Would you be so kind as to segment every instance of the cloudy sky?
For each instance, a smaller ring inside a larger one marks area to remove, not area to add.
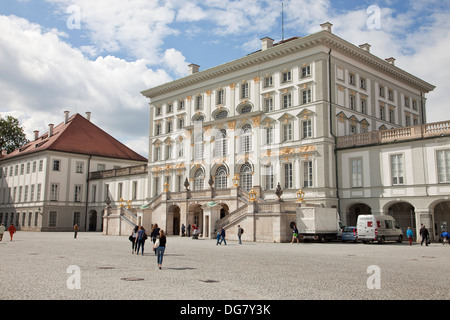
[[[278,41],[282,39],[282,6],[284,14],[284,38],[307,35],[320,30],[320,24],[328,21],[333,24],[333,33],[356,45],[368,42],[371,46],[371,52],[381,58],[395,57],[397,66],[438,87],[428,97],[427,122],[450,120],[446,96],[450,91],[450,1],[431,0],[419,1],[405,1],[387,0],[381,1],[273,0],[14,0],[2,0],[0,6],[0,116],[11,115],[18,118],[29,139],[33,139],[33,131],[47,132],[49,123],[59,124],[64,118],[64,110],[84,115],[88,111],[92,112],[92,122],[146,158],[148,154],[149,101],[139,93],[143,90],[188,75],[188,63],[196,63],[204,70],[241,57],[260,48],[260,39],[268,36]]]

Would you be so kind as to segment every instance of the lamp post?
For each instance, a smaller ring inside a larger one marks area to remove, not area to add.
[[[233,180],[232,178],[233,186],[236,187],[239,185],[239,175],[237,174],[235,174]]]
[[[250,201],[252,202],[256,201],[256,195],[257,195],[256,191],[252,188],[250,192],[249,193]]]
[[[305,194],[303,190],[301,189],[300,188],[296,194],[297,198],[297,202],[299,203],[303,203]]]

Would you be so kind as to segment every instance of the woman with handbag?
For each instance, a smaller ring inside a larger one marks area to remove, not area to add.
[[[137,245],[136,241],[137,233],[139,229],[139,226],[135,226],[135,227],[132,232],[130,236],[129,235],[129,239],[132,243],[132,254],[134,254],[137,250]]]
[[[140,254],[144,255],[144,247],[145,241],[147,238],[146,231],[143,226],[140,226],[139,228],[139,232],[138,230],[136,238],[137,246],[137,255],[139,254],[139,250],[142,246],[142,253]]]
[[[159,269],[161,269],[163,260],[163,256],[165,251],[166,245],[166,238],[165,234],[163,230],[160,230],[159,232],[159,236],[156,240],[154,246],[155,252],[157,255],[157,261]]]

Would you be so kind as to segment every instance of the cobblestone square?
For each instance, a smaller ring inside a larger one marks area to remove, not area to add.
[[[100,233],[79,233],[76,240],[70,232],[49,233],[17,232],[11,242],[6,232],[0,245],[0,279],[2,300],[259,300],[353,300],[418,299],[445,300],[450,298],[448,289],[450,284],[447,268],[450,262],[450,246],[434,243],[427,247],[416,244],[410,247],[407,243],[359,244],[334,242],[324,243],[267,243],[245,242],[240,246],[236,239],[227,239],[227,245],[217,245],[215,240],[169,236],[162,269],[158,270],[156,257],[152,251],[150,241],[146,242],[144,256],[133,254],[128,236],[106,236]],[[76,279],[80,288],[75,288]]]

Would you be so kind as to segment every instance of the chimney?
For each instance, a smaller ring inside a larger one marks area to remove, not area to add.
[[[89,122],[90,120],[91,114],[92,113],[88,111],[87,113],[86,111],[86,118]]]
[[[39,131],[37,130],[35,130],[34,133],[34,139],[37,140],[38,140],[39,135]]]
[[[194,64],[190,64],[188,65],[189,69],[191,75],[199,72],[199,67],[201,66]]]
[[[273,47],[273,44],[274,40],[268,37],[266,37],[261,39],[262,43],[262,49],[263,51],[268,49],[269,48]]]
[[[322,31],[327,31],[331,33],[332,31],[332,24],[328,22],[321,24],[320,25],[322,29]]]
[[[370,52],[370,49],[371,45],[367,43],[359,45],[360,48],[368,52]]]
[[[53,130],[54,124],[49,124],[49,130],[48,137],[51,137],[53,134]]]
[[[64,124],[67,124],[69,117],[69,111],[64,111],[65,117]]]
[[[393,65],[395,65],[395,61],[396,59],[392,57],[384,59],[389,63]]]

